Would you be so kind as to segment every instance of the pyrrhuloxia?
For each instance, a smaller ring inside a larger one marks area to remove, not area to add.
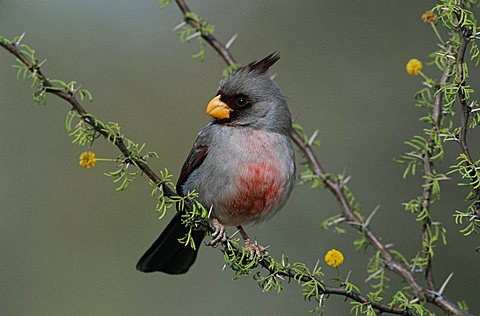
[[[280,57],[274,53],[237,69],[227,78],[220,82],[220,86],[216,96],[209,102],[206,112],[215,119],[200,131],[181,171],[176,188],[179,196],[193,190],[199,193],[199,202],[212,211],[210,222],[215,229],[210,244],[215,245],[225,239],[225,226],[237,226],[251,255],[261,255],[264,248],[253,243],[240,225],[262,222],[274,215],[285,203],[295,183],[295,167],[294,152],[289,138],[292,124],[291,117],[286,100],[277,84],[271,80],[269,69]],[[197,250],[179,243],[179,239],[183,237],[188,231],[181,221],[181,213],[177,213],[159,237],[138,262],[137,269],[143,272],[161,271],[170,274],[181,274],[187,272],[196,259],[198,249],[205,234],[204,230],[193,231],[193,237]]]

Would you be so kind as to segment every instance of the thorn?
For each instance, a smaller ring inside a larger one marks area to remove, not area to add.
[[[406,153],[406,155],[419,159],[423,159],[423,157],[419,155],[411,153]]]
[[[182,22],[175,26],[172,30],[172,32],[174,32],[178,30],[187,24],[185,21],[182,21]]]
[[[81,83],[77,88],[74,89],[74,85],[72,83],[70,90],[71,93],[74,94],[80,89],[81,89],[82,85]]]
[[[412,268],[411,266],[410,272],[414,273],[416,270],[416,262],[419,256],[419,253],[417,253],[413,261]]]
[[[319,132],[318,128],[316,131],[315,129],[315,131],[310,138],[307,143],[308,146],[312,146]]]
[[[350,276],[352,271],[350,270],[349,269],[349,273],[348,273],[344,283],[346,283],[344,284],[348,283],[349,279]]]
[[[443,45],[439,43],[437,45],[440,49],[445,50],[446,50],[446,47]]]
[[[440,288],[438,292],[439,295],[442,296],[445,289],[447,285],[453,276],[453,272],[451,272],[444,282]]]
[[[38,66],[36,67],[40,68],[46,63],[47,59],[45,59],[36,65]]]
[[[416,298],[412,300],[408,303],[410,304],[413,304],[418,302],[420,299],[418,298]]]
[[[238,33],[235,34],[229,39],[225,45],[225,48],[227,49],[231,48],[230,47],[237,38],[238,37]]]
[[[426,87],[431,88],[434,87],[430,84],[426,82],[423,82],[423,85],[428,86]]]
[[[237,234],[241,231],[240,230],[236,230],[235,233],[234,233],[230,236],[230,240],[231,239]]]
[[[370,215],[368,216],[367,220],[366,220],[364,225],[367,226],[371,223],[370,222],[377,212],[379,210],[380,206],[381,205],[377,205]]]
[[[263,246],[264,250],[265,250],[269,249],[272,245],[269,245],[264,247]]]
[[[320,308],[323,304],[323,301],[325,294],[322,294],[320,295],[319,304],[318,304]]]
[[[187,42],[197,37],[201,36],[201,32],[197,32],[189,36],[185,39],[185,42]]]
[[[316,271],[318,267],[320,260],[321,259],[318,259],[314,267],[313,271]]]
[[[211,216],[213,209],[213,205],[211,205],[209,211],[207,218],[208,219],[212,218],[211,217]]]
[[[18,46],[23,39],[26,34],[24,31],[19,37],[15,43],[13,44],[16,46]]]
[[[389,244],[385,244],[385,248],[388,249],[394,247],[394,243],[387,243]]]
[[[275,73],[271,75],[270,78],[272,80],[273,80],[277,77],[277,73]]]
[[[354,226],[364,227],[364,226],[363,224],[351,221],[350,221],[345,222],[347,223]]]
[[[226,264],[224,264],[222,268],[222,273],[226,268]]]
[[[369,276],[365,280],[364,282],[367,283],[372,279],[383,271],[383,268],[378,269],[376,272],[375,272]]]
[[[341,223],[347,220],[346,219],[346,218],[342,216],[343,217],[336,218],[338,219],[333,220],[329,226],[330,226]]]
[[[346,184],[351,180],[352,176],[349,176],[347,177],[343,180],[341,184],[342,186]]]

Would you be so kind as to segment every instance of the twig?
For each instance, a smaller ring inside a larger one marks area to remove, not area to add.
[[[434,291],[435,289],[435,283],[433,273],[432,260],[431,256],[428,252],[427,246],[431,241],[431,237],[430,233],[431,229],[431,220],[429,215],[423,222],[422,229],[423,248],[426,256],[427,256],[427,262],[425,270],[425,277],[429,290]],[[442,115],[443,92],[438,92],[435,96],[432,109],[433,129],[435,133],[439,133],[440,127],[439,127]],[[435,148],[435,137],[433,133],[428,139],[428,145],[427,150],[422,158],[423,161],[424,175],[431,175],[435,165],[431,159]],[[423,186],[422,201],[422,209],[430,213],[431,198],[433,187],[433,180],[426,176]],[[451,60],[447,59],[444,70],[440,79],[435,89],[438,91],[446,84],[449,79],[449,76]],[[451,45],[446,47],[446,51],[450,52],[452,48]]]
[[[72,107],[80,116],[83,121],[89,125],[99,134],[108,139],[108,135],[104,130],[88,113],[77,100],[73,92],[66,92],[56,89],[48,89],[53,87],[53,85],[44,74],[39,65],[32,64],[20,51],[17,44],[0,41],[0,45],[11,53],[28,68],[31,72],[35,72],[40,78],[43,86],[46,88],[46,92],[55,95],[69,103]],[[116,135],[119,137],[115,137],[114,144],[126,158],[134,162],[140,168],[142,172],[164,191],[165,195],[169,197],[175,196],[177,195],[175,191],[164,183],[163,179],[152,170],[149,165],[133,156],[131,152],[125,144],[121,135]]]
[[[181,0],[175,0],[176,3],[181,10],[184,17],[184,21],[188,24],[193,28],[201,33],[202,38],[213,48],[228,65],[232,65],[236,63],[234,58],[226,47],[214,37],[210,34],[203,33],[201,29],[201,25],[196,21],[188,17],[188,15],[191,11],[185,2]]]
[[[457,77],[461,85],[465,85],[465,79],[463,75],[463,63],[466,50],[471,35],[467,29],[461,29],[461,42],[455,58],[446,60],[444,71],[440,80],[436,86],[437,92],[435,96],[432,113],[434,133],[438,133],[442,110],[443,93],[440,89],[447,83],[451,75],[450,68],[454,61]],[[462,112],[461,125],[458,141],[463,152],[470,161],[472,160],[467,143],[467,137],[468,123],[470,112],[470,107],[468,107],[467,102],[462,89],[458,89],[458,95],[460,100]],[[431,174],[433,169],[433,163],[431,159],[434,148],[434,135],[431,135],[428,140],[428,150],[423,158],[425,175]],[[426,178],[424,185],[422,207],[430,212],[431,197],[433,180]],[[425,271],[425,275],[429,289],[435,292],[435,284],[432,269],[432,257],[427,253],[427,265]],[[430,234],[431,222],[429,217],[423,222],[422,234],[424,242],[429,244],[431,239]],[[480,190],[475,188],[475,199],[480,199]],[[452,46],[449,45],[444,48],[448,55],[452,50]],[[462,7],[464,3],[460,0],[456,2],[458,6]]]
[[[461,107],[461,123],[458,141],[462,151],[471,163],[473,162],[472,158],[467,142],[468,123],[471,111],[471,109],[467,103],[467,99],[464,94],[463,89],[459,88],[458,91],[458,95]],[[462,36],[459,48],[456,57],[456,67],[455,67],[457,79],[459,82],[460,86],[466,86],[466,78],[464,77],[463,66],[465,55],[466,49],[470,41],[471,32],[466,29],[462,29]],[[474,189],[475,194],[473,199],[480,200],[480,189]],[[477,180],[474,177],[473,181]],[[479,206],[477,207],[477,212]]]
[[[322,294],[330,295],[328,294],[343,296],[364,304],[369,304],[375,309],[381,312],[386,312],[399,315],[416,316],[417,314],[413,310],[400,308],[395,306],[391,306],[384,304],[370,301],[368,298],[359,293],[355,292],[348,292],[345,288],[341,287],[337,287],[327,286],[324,285],[324,287],[321,291]],[[270,261],[268,257],[259,261],[260,265],[272,273],[276,271],[270,270]],[[283,276],[287,277],[291,279],[295,279],[295,274],[292,270],[287,270],[287,272],[280,272],[279,274]],[[308,282],[312,280],[312,276],[305,275],[299,279],[304,282]]]

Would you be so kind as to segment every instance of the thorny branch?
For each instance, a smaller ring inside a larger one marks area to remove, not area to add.
[[[380,252],[386,267],[401,276],[412,288],[418,298],[426,300],[452,315],[468,315],[441,294],[424,288],[420,284],[416,279],[412,272],[395,259],[389,251],[376,235],[372,231],[369,226],[365,226],[361,221],[354,213],[340,184],[329,178],[321,165],[311,145],[305,143],[302,137],[297,131],[293,130],[291,136],[293,141],[306,157],[315,175],[323,179],[326,186],[334,195],[342,208],[342,213],[351,226],[364,233],[367,239],[374,248]],[[202,34],[202,36],[222,58],[229,65],[233,65],[235,61],[229,50],[214,37],[210,35],[206,36]],[[184,20],[199,32],[199,26],[186,16],[190,11],[184,0],[174,0],[184,15]],[[435,123],[437,127],[441,116],[441,108],[442,96],[438,94],[435,100],[434,111]],[[434,288],[433,278],[431,267],[427,271],[427,276],[429,287]],[[445,84],[448,77],[448,73],[443,73],[440,84]],[[427,159],[426,168],[431,168],[430,159]],[[431,193],[424,192],[425,198],[428,194],[427,202]]]
[[[15,43],[8,43],[0,41],[0,45],[11,53],[28,68],[31,72],[35,72],[41,79],[43,87],[45,87],[48,93],[55,95],[69,103],[76,112],[80,115],[82,120],[89,125],[98,133],[108,140],[108,136],[104,129],[94,120],[82,106],[76,98],[73,92],[66,92],[55,89],[50,89],[54,86],[49,79],[44,74],[38,65],[30,63],[27,57],[22,54]],[[142,171],[145,174],[156,184],[163,189],[166,196],[174,196],[176,195],[175,191],[168,187],[158,175],[152,170],[148,164],[132,156],[132,154],[125,144],[121,135],[117,135],[114,142],[115,146],[119,149],[126,159],[129,159],[137,165]]]
[[[432,174],[434,164],[431,158],[435,149],[435,137],[439,132],[439,125],[441,120],[443,95],[441,88],[448,82],[451,77],[450,69],[453,63],[455,63],[455,68],[457,79],[462,86],[466,86],[463,70],[463,65],[466,49],[470,40],[471,31],[465,28],[461,28],[461,41],[454,62],[451,59],[447,59],[443,73],[439,82],[437,83],[435,97],[432,110],[433,126],[434,133],[429,136],[428,143],[428,149],[423,158],[424,170],[425,175]],[[467,134],[469,117],[471,108],[466,104],[466,98],[462,89],[458,89],[458,94],[461,105],[461,124],[458,141],[462,151],[471,162],[472,160],[467,143]],[[436,290],[432,267],[432,257],[426,250],[425,244],[430,244],[431,240],[431,221],[429,216],[423,223],[422,232],[422,236],[424,243],[424,248],[427,258],[427,262],[425,272],[425,276],[429,290],[434,291]],[[431,198],[433,187],[433,180],[426,177],[424,183],[422,208],[430,214]],[[474,199],[480,199],[480,190],[475,188],[475,195]],[[447,53],[452,51],[452,45],[448,45],[444,48]],[[456,5],[463,7],[462,1],[458,0]]]
[[[324,294],[340,295],[358,302],[365,304],[369,304],[375,309],[381,312],[386,312],[394,314],[401,315],[415,316],[418,314],[413,311],[414,310],[406,309],[370,301],[368,298],[356,292],[351,292],[347,291],[344,287],[333,287],[324,285],[322,292]],[[275,273],[269,268],[270,262],[268,257],[260,259],[259,264],[269,271],[271,273]],[[286,273],[278,273],[282,276],[288,277],[290,279],[295,279],[295,274],[292,270],[288,269]],[[310,281],[313,277],[305,275],[300,280],[304,282]]]
[[[467,137],[468,123],[470,112],[470,108],[466,102],[466,98],[464,94],[463,89],[458,89],[458,94],[461,105],[462,110],[461,129],[460,128],[459,142],[462,150],[469,160],[472,161],[472,159],[467,143]],[[469,42],[469,38],[471,34],[468,34],[468,30],[464,30],[464,32],[456,58],[456,67],[455,67],[458,80],[462,86],[466,86],[466,78],[464,78],[463,69],[463,65],[465,53],[467,46]]]
[[[438,92],[435,96],[432,109],[433,127],[433,134],[430,135],[428,139],[428,148],[423,157],[424,175],[428,175],[432,174],[434,165],[432,159],[431,159],[434,153],[435,147],[435,136],[439,131],[439,127],[442,115],[443,92]],[[422,234],[423,246],[427,260],[425,271],[425,276],[429,290],[435,291],[435,284],[432,267],[432,257],[426,248],[427,248],[431,241],[431,221],[429,215],[424,221],[422,227]],[[422,202],[422,208],[428,213],[430,213],[430,209],[433,186],[433,180],[426,176],[423,187]],[[447,60],[444,70],[439,82],[436,86],[436,90],[439,91],[447,82],[449,78],[450,66],[450,60]],[[448,44],[446,51],[451,51],[452,47]]]
[[[461,122],[458,142],[463,153],[471,163],[473,161],[467,142],[468,123],[469,121],[471,109],[467,103],[467,99],[462,88],[467,86],[463,69],[466,50],[472,35],[470,30],[464,27],[461,30],[461,40],[455,60],[456,79],[459,81],[460,87],[458,90],[458,95],[461,106]],[[474,193],[473,200],[480,200],[480,188],[475,188]],[[475,205],[476,213],[480,215],[480,205]],[[462,0],[458,0],[456,5],[463,7]]]
[[[467,315],[442,295],[427,290],[422,287],[408,269],[395,259],[385,246],[371,230],[369,226],[364,226],[361,221],[354,213],[344,193],[340,184],[328,177],[315,154],[312,147],[304,142],[301,135],[296,131],[292,131],[292,140],[303,153],[307,159],[315,175],[323,179],[326,186],[333,194],[341,206],[343,216],[351,223],[353,227],[363,232],[371,245],[380,252],[386,267],[398,274],[409,284],[419,298],[427,301],[437,306],[452,315]],[[52,89],[53,85],[43,73],[39,66],[31,63],[19,50],[15,43],[0,42],[0,45],[16,57],[32,72],[36,72],[41,79],[43,85],[48,93],[55,95],[69,103],[85,123],[89,124],[95,131],[106,138],[108,137],[106,133],[87,112],[78,101],[73,93]],[[321,293],[344,296],[361,303],[369,304],[380,312],[387,312],[400,315],[417,315],[414,311],[370,301],[359,293],[349,292],[344,287],[335,287],[325,286]],[[176,192],[171,188],[152,170],[148,164],[135,158],[124,143],[122,138],[120,134],[115,140],[114,144],[126,158],[134,161],[146,176],[163,189],[166,196],[171,197],[176,196]],[[235,60],[228,49],[212,35],[201,33],[202,37],[220,56],[229,66],[235,64]],[[184,16],[185,22],[198,31],[200,31],[200,25],[194,20],[185,16],[191,11],[183,0],[175,0]],[[466,126],[461,133],[461,139],[462,149],[468,153],[468,148],[466,144]],[[270,260],[268,256],[258,262],[271,273],[269,266]],[[469,107],[462,103],[462,107],[465,111],[463,120],[468,123]],[[282,271],[282,275],[292,279],[296,275],[289,269],[286,273]],[[434,104],[440,105],[442,101],[438,94]],[[302,277],[302,281],[310,281],[311,276],[306,275]],[[457,61],[463,61],[464,50],[461,55],[457,55]],[[440,111],[436,111],[439,120]],[[436,109],[434,105],[434,118]]]

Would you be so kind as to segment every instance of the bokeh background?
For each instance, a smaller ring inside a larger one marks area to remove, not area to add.
[[[233,281],[229,269],[222,272],[223,260],[218,250],[207,247],[201,249],[197,262],[188,275],[141,274],[134,269],[137,260],[169,220],[158,221],[145,177],[140,178],[121,194],[102,173],[113,169],[114,165],[102,163],[90,171],[78,167],[78,156],[84,149],[72,144],[64,129],[64,118],[69,108],[66,103],[50,95],[46,107],[33,104],[28,81],[15,80],[14,58],[5,51],[0,51],[0,315],[306,315],[314,303],[303,302],[298,285],[285,283],[283,294],[263,293],[251,277]],[[321,145],[317,155],[329,172],[346,172],[352,176],[351,186],[367,214],[379,204],[380,210],[371,224],[377,234],[410,257],[420,246],[420,225],[400,205],[419,194],[421,179],[401,180],[402,168],[392,160],[406,149],[402,143],[423,127],[416,119],[423,113],[414,107],[414,94],[421,86],[420,78],[408,76],[404,70],[406,61],[413,57],[425,60],[435,46],[435,38],[430,27],[420,21],[420,14],[433,6],[434,1],[346,1],[277,1],[192,0],[189,4],[193,10],[216,26],[216,36],[224,42],[238,31],[239,35],[231,50],[241,64],[278,50],[282,58],[274,68],[278,82],[287,96],[293,116],[310,134],[318,128]],[[158,152],[161,158],[151,162],[157,171],[167,167],[176,177],[199,129],[210,121],[203,109],[216,90],[224,64],[209,47],[205,62],[192,61],[191,55],[197,51],[196,43],[182,44],[171,30],[182,18],[175,4],[161,11],[156,1],[122,1],[0,0],[0,34],[11,38],[26,31],[24,42],[35,48],[40,59],[47,58],[44,70],[48,77],[79,81],[94,94],[94,102],[85,106],[103,121],[119,121],[126,135]],[[371,249],[365,254],[353,251],[354,232],[339,236],[320,229],[320,221],[339,212],[336,200],[327,192],[298,186],[283,211],[263,226],[250,228],[249,232],[264,244],[273,244],[269,252],[278,257],[283,251],[293,260],[303,261],[312,266],[330,248],[340,248],[347,258],[340,270],[344,276],[352,269],[352,279],[366,292],[365,271]],[[451,216],[455,208],[464,206],[465,191],[452,182],[443,184],[443,201],[434,207],[433,216],[449,228],[447,247],[438,246],[434,270],[440,284],[453,270],[454,274],[445,294],[454,301],[465,299],[473,312],[479,312],[478,289],[479,269],[475,238],[461,238]],[[339,297],[328,301],[326,315],[348,315],[350,306]],[[99,157],[117,157],[117,151],[102,139],[92,147]],[[455,161],[451,154],[440,168],[446,168]],[[393,289],[401,285],[398,277],[391,275]],[[478,141],[472,139],[472,151],[478,157]],[[334,271],[325,266],[326,278],[334,278]],[[425,74],[439,75],[433,67],[426,67]],[[458,152],[457,146],[448,146],[452,153]],[[476,74],[471,83],[479,82]]]

